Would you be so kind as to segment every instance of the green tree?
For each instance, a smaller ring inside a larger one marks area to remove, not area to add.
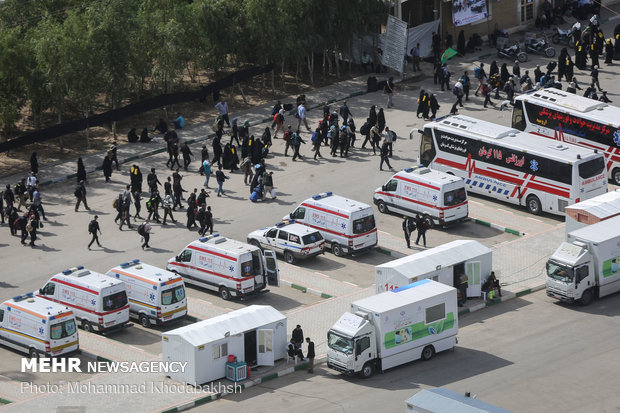
[[[15,29],[0,29],[0,50],[2,50],[2,57],[0,60],[0,122],[2,126],[2,134],[0,137],[0,142],[6,141],[15,128],[15,124],[18,120],[20,111],[25,103],[25,92],[24,79],[22,75],[24,66],[23,49],[21,40],[19,30]]]

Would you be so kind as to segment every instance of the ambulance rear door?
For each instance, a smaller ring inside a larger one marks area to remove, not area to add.
[[[265,272],[267,280],[267,285],[279,287],[280,286],[279,273],[275,252],[270,250],[263,251],[264,259],[264,264]]]

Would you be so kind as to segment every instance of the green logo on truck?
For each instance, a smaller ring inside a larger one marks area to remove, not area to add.
[[[454,313],[451,312],[447,314],[445,319],[434,323],[426,324],[423,321],[418,323],[409,325],[390,332],[385,335],[384,345],[386,349],[388,349],[413,341],[421,339],[428,336],[440,334],[445,331],[453,328],[455,322]]]

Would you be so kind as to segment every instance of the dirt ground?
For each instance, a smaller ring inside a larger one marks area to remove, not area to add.
[[[36,151],[40,165],[76,159],[81,156],[108,148],[114,140],[111,124],[100,127],[93,127],[88,130],[90,148],[87,148],[85,131],[38,143],[0,154],[0,176],[6,176],[29,170],[29,160],[32,152]],[[315,75],[314,85],[302,82],[296,85],[294,76],[286,75],[284,85],[279,74],[275,79],[275,94],[271,90],[271,74],[266,74],[265,81],[266,87],[263,87],[263,76],[258,76],[241,85],[248,103],[245,103],[238,87],[225,89],[220,92],[226,97],[231,112],[239,111],[287,97],[292,95],[296,95],[337,82],[344,81],[363,73],[353,70],[350,75],[345,69],[338,80],[335,75]],[[197,100],[146,112],[117,122],[117,139],[119,143],[127,142],[127,134],[130,129],[135,127],[139,135],[144,126],[152,130],[160,117],[165,118],[170,126],[176,113],[180,111],[191,124],[197,124],[215,118],[217,112],[209,95],[205,104]],[[30,111],[25,108],[22,121],[17,125],[20,130],[18,136],[33,130]],[[52,125],[53,114],[45,113],[45,127]],[[197,88],[187,80],[185,84],[192,89]],[[202,83],[208,83],[203,75]],[[62,138],[62,150],[60,143]]]

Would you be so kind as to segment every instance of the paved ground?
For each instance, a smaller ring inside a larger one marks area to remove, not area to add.
[[[120,173],[115,172],[112,183],[104,184],[100,171],[89,176],[88,197],[92,212],[73,212],[74,179],[65,182],[67,176],[75,172],[75,163],[43,162],[41,179],[58,183],[44,186],[42,192],[48,217],[37,248],[20,247],[18,239],[8,236],[8,229],[2,228],[0,264],[3,268],[0,284],[0,300],[41,287],[52,274],[78,264],[102,272],[121,262],[136,258],[161,267],[197,235],[180,225],[155,226],[151,251],[140,250],[136,231],[119,231],[112,221],[112,200],[128,180],[129,163],[122,165]],[[199,318],[209,318],[254,303],[271,305],[287,315],[289,328],[300,323],[306,334],[314,338],[319,355],[325,352],[325,332],[353,300],[374,294],[374,266],[394,258],[375,251],[365,254],[339,258],[329,254],[292,266],[279,261],[282,286],[247,302],[223,301],[214,293],[192,287],[188,288],[190,315]],[[279,220],[310,195],[330,190],[371,204],[373,191],[391,177],[390,172],[378,172],[378,158],[369,150],[352,149],[350,159],[330,158],[292,162],[290,157],[283,158],[283,140],[276,140],[267,165],[273,171],[279,199],[258,204],[248,202],[249,192],[240,174],[233,174],[225,186],[226,196],[207,200],[214,210],[216,231],[235,239],[244,240],[248,232]],[[548,215],[533,217],[520,208],[473,195],[470,199],[470,216],[497,225],[493,228],[470,222],[447,230],[439,229],[428,232],[428,245],[432,247],[456,239],[475,238],[494,250],[494,268],[508,295],[544,283],[543,269],[546,258],[553,252],[564,234],[563,219]],[[154,411],[190,402],[200,396],[188,394],[141,394],[124,397],[97,395],[34,395],[21,392],[17,381],[28,379],[15,374],[20,356],[3,347],[0,362],[0,397],[17,402],[0,408],[7,411],[44,411],[51,406],[90,406],[87,411],[99,411],[94,406],[106,406],[106,410]],[[437,92],[428,76],[402,87],[394,99],[396,108],[386,110],[387,123],[400,137],[395,146],[393,167],[401,169],[416,163],[418,141],[407,139],[410,129],[422,127],[425,122],[413,116],[419,86],[436,91],[444,114],[452,104],[451,92]],[[154,360],[159,358],[161,329],[146,330],[136,325],[118,334],[108,337],[80,333],[80,345],[83,350],[114,360]],[[124,145],[119,149],[120,159],[135,159],[145,174],[152,167],[156,167],[161,181],[169,174],[164,165],[166,158],[163,154],[145,156],[164,147],[160,143]],[[402,236],[401,217],[376,212],[380,247],[393,251],[395,256],[412,253],[419,249],[407,250]],[[90,383],[170,382],[157,375],[122,376],[107,373],[88,377],[38,376],[31,378],[38,383],[86,380]],[[365,79],[360,78],[307,94],[310,104],[346,97],[365,89]],[[469,336],[477,324],[493,323],[496,313],[509,317],[520,313],[524,300],[515,300],[515,304],[494,306],[500,308],[476,313],[473,324],[466,315],[463,336]],[[478,364],[490,364],[489,371],[506,364],[490,349],[467,351],[477,362],[468,363],[469,377],[487,371]],[[349,105],[359,126],[371,104],[385,105],[385,96],[379,92],[349,98]],[[481,98],[472,98],[461,112],[506,125],[510,123],[509,111],[481,110]],[[376,384],[392,390],[405,388],[407,393],[390,399],[399,410],[401,402],[422,385],[441,385],[450,381],[434,379],[420,385],[404,387],[388,374]],[[95,213],[101,217],[103,249],[86,250],[87,223]],[[602,69],[601,82],[612,99],[617,99],[620,86],[614,83],[615,67]],[[209,125],[192,125],[180,133],[181,140],[201,140],[209,133]],[[234,116],[258,122],[268,117],[272,105],[265,105]],[[203,179],[195,173],[186,173],[183,182],[186,189],[202,186]],[[453,73],[473,68],[470,58],[450,62]],[[344,380],[338,377],[328,378],[338,392],[345,382],[367,391],[366,386]],[[456,378],[464,378],[452,355],[438,357],[438,363],[448,359]],[[87,169],[92,170],[101,163],[102,153],[85,158]],[[514,236],[496,228],[515,228],[526,236]],[[522,66],[532,69],[536,63],[547,63],[531,55],[530,62]],[[509,330],[515,334],[522,332],[504,325],[493,328],[493,332]],[[308,112],[313,125],[317,123],[318,109]],[[16,182],[19,176],[3,177],[0,182]],[[365,405],[350,398],[345,407]],[[443,364],[428,363],[430,370],[445,368]],[[300,400],[292,394],[289,399],[278,401],[288,404]],[[252,133],[259,134],[265,124],[252,127]],[[191,146],[198,155],[202,140]],[[551,304],[542,299],[541,311]],[[270,374],[274,370],[262,369],[259,374]],[[184,212],[177,212],[176,219],[184,219]],[[307,145],[302,148],[302,154],[310,153]],[[477,307],[480,303],[473,300],[468,306]],[[495,380],[505,380],[503,371]],[[493,393],[490,399],[504,401]],[[212,409],[221,406],[217,402],[209,405]],[[480,335],[492,341],[487,332]],[[483,343],[474,340],[473,348]],[[584,82],[588,76],[578,75]]]

